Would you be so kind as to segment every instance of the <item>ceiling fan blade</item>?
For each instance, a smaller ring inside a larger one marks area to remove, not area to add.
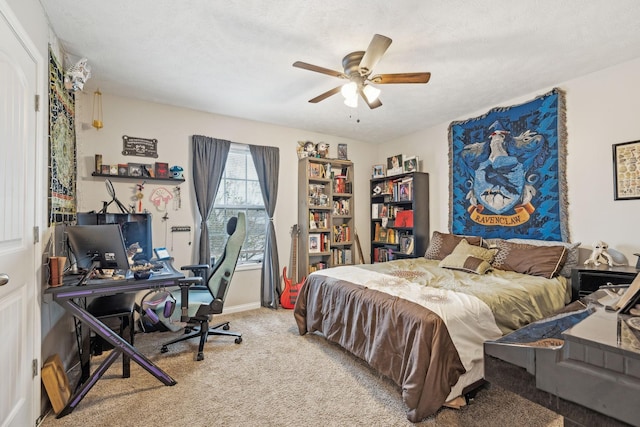
[[[316,72],[321,73],[340,78],[348,78],[345,74],[341,72],[332,70],[322,67],[299,61],[293,63],[294,67],[300,68]]]
[[[392,40],[386,36],[375,34],[370,43],[360,63],[360,71],[361,75],[368,75],[381,58],[391,44]]]
[[[342,86],[338,86],[338,87],[332,89],[308,101],[310,103],[317,103],[335,94],[340,92]]]
[[[361,97],[369,107],[370,109],[374,109],[379,107],[383,105],[382,104],[378,97],[374,101],[370,102],[362,89],[359,89],[358,91]]]
[[[406,73],[384,74],[380,74],[373,76],[369,79],[372,83],[381,84],[390,84],[413,83],[426,83],[430,80],[431,74],[430,72],[423,72],[419,73]]]

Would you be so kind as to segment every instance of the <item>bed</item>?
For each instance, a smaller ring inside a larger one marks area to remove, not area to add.
[[[373,369],[390,379],[400,387],[409,421],[417,422],[435,413],[441,406],[458,398],[470,387],[483,380],[483,341],[496,339],[531,322],[550,315],[564,307],[571,292],[566,276],[572,263],[577,263],[577,245],[559,243],[552,245],[548,242],[494,240],[491,248],[480,238],[434,232],[425,257],[354,266],[341,266],[318,271],[309,275],[297,299],[294,314],[300,334],[318,333],[365,361]]]

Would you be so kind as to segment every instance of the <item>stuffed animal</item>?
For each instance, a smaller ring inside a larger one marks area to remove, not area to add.
[[[321,142],[316,145],[316,151],[319,157],[322,158],[327,158],[327,157],[329,153],[329,144],[327,143]]]
[[[595,241],[593,244],[593,250],[590,256],[584,263],[586,265],[592,264],[598,266],[603,263],[605,263],[610,266],[614,266],[613,260],[611,256],[607,251],[608,247],[608,243],[601,241]]]

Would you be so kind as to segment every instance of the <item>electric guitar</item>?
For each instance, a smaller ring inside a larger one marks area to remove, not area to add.
[[[283,267],[283,278],[285,286],[280,298],[281,306],[286,309],[293,309],[295,305],[300,289],[304,283],[306,277],[303,277],[301,281],[296,284],[297,278],[297,248],[298,236],[300,232],[297,224],[292,227],[291,232],[292,239],[291,250],[290,268],[292,273],[290,278],[287,277],[287,267]]]

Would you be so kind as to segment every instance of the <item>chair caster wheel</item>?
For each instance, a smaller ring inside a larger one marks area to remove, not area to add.
[[[223,324],[223,330],[229,330],[230,328],[229,324],[225,324],[224,326]]]
[[[185,327],[184,330],[184,334],[188,334],[193,330],[189,327]]]
[[[162,346],[161,349],[161,353],[165,353],[168,352],[168,347],[166,346]]]
[[[197,361],[201,361],[204,360],[204,354],[200,352],[197,355],[196,359]]]
[[[240,344],[242,341],[242,337],[238,337],[235,339],[235,343],[237,344]]]

